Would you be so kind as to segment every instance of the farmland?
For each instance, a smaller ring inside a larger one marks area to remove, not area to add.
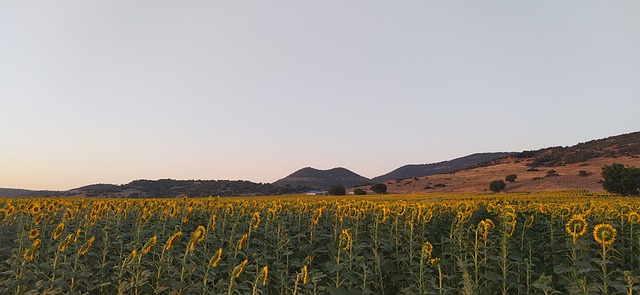
[[[0,294],[15,294],[330,294],[551,294],[555,292],[579,294],[637,293],[640,264],[640,200],[582,191],[509,194],[481,194],[465,193],[443,194],[387,195],[359,197],[273,197],[150,199],[52,198],[20,198],[0,199]]]

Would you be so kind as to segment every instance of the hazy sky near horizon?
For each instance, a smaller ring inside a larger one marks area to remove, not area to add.
[[[478,152],[531,150],[551,146],[566,145],[640,130],[640,1],[511,1],[140,1],[9,1],[0,2],[0,187],[35,189],[68,189],[92,183],[127,183],[135,179],[239,179],[270,183],[308,165],[322,170],[341,166],[367,177],[378,176],[406,164],[433,163]]]

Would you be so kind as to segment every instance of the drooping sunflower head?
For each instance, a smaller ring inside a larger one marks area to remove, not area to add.
[[[261,271],[259,275],[262,279],[262,285],[266,285],[267,280],[268,276],[268,266],[264,266]]]
[[[609,209],[605,214],[605,219],[612,220],[618,219],[620,215],[619,211],[614,209]]]
[[[153,236],[146,242],[142,249],[143,254],[148,254],[148,253],[153,246],[155,245],[157,241],[157,237],[155,236]]]
[[[52,234],[52,238],[53,240],[57,240],[62,233],[62,232],[64,229],[65,225],[64,223],[60,223],[53,232]]]
[[[603,224],[599,224],[594,227],[594,233],[593,231],[594,238],[597,242],[603,245],[611,245],[615,240],[617,233],[616,229],[611,226],[612,225],[605,223],[601,223]]]
[[[165,247],[165,250],[169,250],[171,247],[171,246],[175,245],[182,234],[182,233],[183,232],[179,231],[175,233],[167,240]]]
[[[242,250],[242,249],[245,244],[247,240],[248,236],[249,235],[245,234],[238,240],[236,247],[237,250]]]
[[[242,263],[236,266],[233,271],[233,277],[238,278],[245,268],[248,262],[249,261],[245,259]]]
[[[527,228],[531,228],[535,220],[535,214],[534,216],[533,214],[529,216],[526,221],[525,226]]]
[[[93,242],[94,242],[95,238],[96,237],[92,237],[84,243],[80,249],[79,253],[78,251],[78,256],[82,256],[86,254],[91,247]]]
[[[574,239],[579,237],[585,234],[587,229],[587,225],[588,225],[586,221],[582,215],[578,214],[579,215],[574,215],[567,223],[565,228],[568,234],[574,238]]]
[[[60,251],[58,252],[64,252],[67,248],[72,239],[73,235],[71,233],[67,235],[67,236],[64,240],[59,246],[58,250]]]
[[[305,286],[307,284],[308,278],[308,274],[309,274],[307,266],[308,265],[304,265],[301,271],[302,278],[302,282]]]
[[[618,209],[617,207],[619,213],[624,215],[629,214],[630,210],[629,206],[625,205],[620,205],[619,207],[618,205]]]
[[[540,213],[544,214],[548,213],[548,211],[547,207],[543,204],[539,204],[539,209]]]
[[[48,216],[45,214],[39,214],[34,220],[34,222],[33,220],[34,225],[39,225],[42,220],[43,220]]]
[[[339,237],[340,247],[342,247],[343,250],[347,250],[350,248],[351,244],[351,236],[348,231],[347,229],[343,229]]]
[[[517,216],[516,214],[511,212],[507,212],[504,216],[504,222],[508,224],[516,222],[516,218]]]
[[[215,255],[214,255],[211,257],[209,262],[210,266],[215,268],[220,260],[221,260],[222,256],[222,248],[219,248]]]
[[[568,218],[571,213],[571,211],[568,207],[564,206],[562,206],[559,211],[558,214],[561,218]]]
[[[261,221],[260,216],[260,211],[258,211],[252,214],[251,226],[253,229],[257,229]]]
[[[191,253],[195,250],[195,246],[199,243],[204,240],[205,236],[206,229],[202,226],[198,226],[198,228],[192,233],[188,248]]]
[[[421,251],[423,255],[424,256],[428,259],[431,257],[433,249],[433,245],[428,241],[425,241],[422,246]]]

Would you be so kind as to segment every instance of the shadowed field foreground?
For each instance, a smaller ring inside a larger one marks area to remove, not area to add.
[[[0,293],[5,294],[278,294],[529,294],[574,293],[637,293],[640,264],[640,200],[586,192],[546,192],[529,194],[435,194],[352,197],[277,197],[178,199],[30,199],[24,198],[0,199]]]

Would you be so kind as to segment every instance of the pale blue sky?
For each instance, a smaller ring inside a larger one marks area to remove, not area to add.
[[[126,183],[135,179],[241,179],[270,183],[306,165],[322,169],[343,166],[369,178],[381,175],[405,164],[438,162],[478,152],[531,150],[546,146],[565,145],[640,130],[640,1],[290,1],[1,1],[0,11],[0,186],[34,189],[68,189],[92,183]]]

